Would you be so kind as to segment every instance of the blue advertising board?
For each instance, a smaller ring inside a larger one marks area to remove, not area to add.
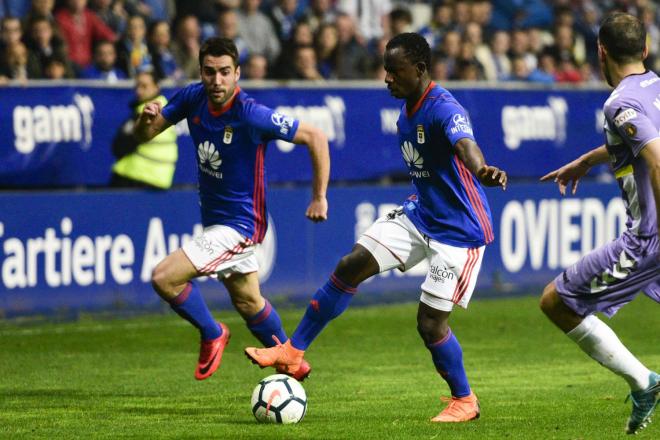
[[[24,187],[102,186],[108,183],[113,162],[111,143],[117,129],[131,113],[128,105],[134,94],[128,85],[117,88],[74,85],[67,86],[0,87],[0,130],[4,135],[0,141],[0,186],[17,188]],[[451,91],[470,113],[476,138],[489,162],[506,169],[512,177],[538,177],[572,159],[581,153],[603,142],[603,116],[601,107],[609,92],[605,88],[592,90],[574,89],[455,88]],[[259,102],[319,127],[326,133],[330,141],[332,164],[331,179],[344,181],[377,179],[388,175],[405,174],[405,168],[397,143],[396,128],[401,102],[391,97],[383,85],[377,84],[349,87],[336,83],[325,86],[278,86],[256,87],[246,83],[245,90]],[[303,181],[310,179],[311,169],[306,149],[279,141],[270,143],[266,159],[270,182]],[[175,184],[195,184],[197,176],[194,147],[184,121],[178,125],[180,158],[175,176]],[[177,89],[165,88],[164,93],[169,98]]]
[[[133,309],[155,307],[161,303],[150,286],[150,273],[162,258],[201,231],[197,194],[192,191],[153,192],[133,191],[96,191],[80,193],[0,193],[0,317],[70,309],[128,308]],[[560,197],[553,184],[513,184],[506,191],[487,189],[493,215],[496,239],[486,250],[474,298],[487,290],[499,296],[526,289],[533,293],[585,253],[617,236],[625,224],[625,211],[616,185],[584,182],[580,186],[579,197]],[[378,217],[401,203],[412,191],[408,185],[390,187],[374,186],[332,187],[328,195],[330,209],[328,221],[320,224],[311,223],[303,216],[311,193],[305,189],[274,189],[269,192],[268,205],[271,218],[271,227],[259,251],[260,273],[264,294],[272,298],[300,299],[309,297],[328,278],[341,256],[349,252],[358,236]],[[375,276],[359,287],[359,294],[377,300],[395,292],[401,298],[416,300],[427,269],[423,263],[405,273],[393,271]],[[214,280],[201,282],[202,291],[212,304],[229,305],[228,299],[223,287]]]

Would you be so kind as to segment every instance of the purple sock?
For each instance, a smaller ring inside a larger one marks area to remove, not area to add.
[[[211,314],[197,286],[192,282],[188,282],[186,286],[180,294],[170,301],[171,308],[180,316],[189,322],[199,330],[202,340],[209,340],[217,338],[222,334],[222,330]]]
[[[464,368],[462,358],[462,348],[450,328],[448,335],[440,340],[427,346],[432,355],[433,362],[438,372],[448,384],[450,388],[452,396],[457,397],[464,397],[469,395],[471,391]]]
[[[277,337],[281,343],[287,342],[288,338],[282,326],[281,320],[275,308],[266,299],[264,308],[259,312],[250,318],[246,320],[247,327],[258,340],[266,347],[273,347],[276,343],[273,338],[273,335]]]
[[[341,281],[333,274],[328,282],[315,293],[302,319],[291,338],[291,343],[296,349],[305,350],[320,333],[330,320],[340,315],[348,306],[351,299],[356,292],[356,288],[349,285]]]

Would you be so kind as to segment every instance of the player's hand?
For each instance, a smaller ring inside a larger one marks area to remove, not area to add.
[[[576,193],[579,181],[589,171],[590,167],[581,160],[577,159],[551,172],[540,178],[540,181],[547,181],[552,180],[558,184],[559,191],[562,196],[566,194],[566,189],[569,184],[571,185],[571,195]]]
[[[314,222],[321,222],[327,220],[328,203],[326,197],[319,197],[321,198],[316,198],[311,201],[307,209],[305,214],[307,218]]]
[[[154,101],[146,104],[140,116],[140,120],[141,118],[148,126],[161,112],[162,108],[160,102]]]
[[[505,190],[507,185],[508,177],[505,171],[493,166],[485,165],[477,171],[477,177],[482,184],[489,187],[500,186]]]

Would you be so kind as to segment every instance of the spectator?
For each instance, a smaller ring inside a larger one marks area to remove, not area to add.
[[[309,45],[310,46],[299,46],[294,49],[294,64],[295,74],[293,79],[306,80],[317,80],[315,81],[324,80],[317,68],[317,58],[313,46]]]
[[[497,30],[493,35],[491,42],[491,52],[492,56],[490,60],[482,60],[482,64],[484,68],[484,73],[486,80],[493,81],[503,80],[509,77],[511,70],[510,60],[507,54],[510,47],[510,38],[508,32],[501,30]]]
[[[126,2],[132,15],[138,14],[144,17],[148,17],[152,21],[164,21],[171,22],[176,15],[176,6],[174,0],[127,0]]]
[[[183,73],[177,63],[170,46],[171,42],[170,27],[168,21],[157,21],[152,23],[149,33],[149,48],[151,55],[155,73],[157,78],[162,79],[168,78],[178,81],[183,78]]]
[[[244,0],[242,9],[238,15],[239,21],[239,34],[246,44],[249,53],[256,53],[264,55],[270,62],[274,62],[279,55],[281,48],[279,41],[271,22],[266,15],[259,11],[261,0]]]
[[[392,7],[390,0],[338,0],[337,5],[337,10],[351,17],[356,25],[356,36],[359,42],[364,45],[371,46],[380,38],[386,35],[390,28],[389,17]]]
[[[339,47],[339,63],[337,73],[339,79],[360,79],[364,78],[369,70],[369,55],[367,51],[358,41],[355,34],[355,29],[353,21],[350,16],[343,14],[337,14],[336,25],[338,31]]]
[[[491,23],[493,8],[492,4],[490,0],[473,0],[470,7],[470,21],[478,24],[484,36],[489,37],[492,35],[493,31]]]
[[[655,18],[655,10],[653,5],[648,5],[640,10],[639,14],[640,20],[644,25],[647,33],[647,45],[649,52],[648,56],[644,63],[647,69],[656,71],[660,70],[660,28]]]
[[[3,65],[0,68],[0,77],[2,77],[23,82],[27,81],[28,77],[27,67],[28,53],[26,46],[21,41],[13,43],[6,47],[5,52],[5,57]]]
[[[177,64],[182,70],[184,77],[188,79],[199,79],[199,67],[198,56],[200,45],[201,30],[197,18],[192,15],[188,15],[181,18],[176,24],[176,31],[175,38],[171,45],[171,49]]]
[[[455,30],[462,34],[464,31],[467,24],[470,20],[470,5],[468,1],[464,0],[456,0],[453,4],[453,30]]]
[[[22,25],[19,19],[11,16],[5,16],[0,22],[0,50],[4,51],[7,48],[21,42],[23,35]]]
[[[601,17],[600,11],[591,3],[586,2],[584,5],[582,11],[581,18],[576,24],[576,31],[584,42],[586,61],[594,67],[599,68],[599,64],[597,51],[598,31],[600,27]]]
[[[73,75],[69,64],[66,59],[59,55],[54,55],[50,57],[45,61],[44,75],[46,79],[53,80],[72,79]]]
[[[336,26],[332,24],[324,24],[319,29],[316,35],[315,44],[317,59],[318,70],[325,79],[337,78],[337,72],[339,53],[338,34]]]
[[[554,77],[536,68],[530,69],[529,65],[523,56],[514,56],[511,61],[512,67],[511,75],[506,79],[509,81],[520,81],[546,84],[550,84],[554,83]]]
[[[87,67],[91,62],[92,58],[92,49],[94,42],[102,40],[116,41],[117,35],[97,16],[87,8],[87,0],[66,0],[66,7],[59,10],[55,15],[55,17],[60,29],[64,40],[69,50],[68,54],[69,58],[74,64],[77,70]]]
[[[123,70],[116,66],[117,56],[115,45],[108,41],[100,41],[95,45],[94,59],[94,63],[81,73],[81,78],[86,79],[99,80],[111,83],[115,83],[119,80],[127,79],[127,77]]]
[[[292,33],[296,25],[298,18],[297,12],[298,4],[298,0],[277,0],[274,6],[270,10],[268,15],[273,25],[273,27],[280,43],[282,45],[291,38]]]
[[[412,28],[413,19],[409,9],[402,7],[397,7],[391,11],[389,17],[390,30],[387,35],[394,36],[399,35],[399,34],[412,31],[411,26]]]
[[[294,55],[292,50],[283,50],[276,62],[272,72],[274,77],[280,79],[287,79],[295,77],[295,70],[293,65],[294,61]],[[306,46],[313,45],[314,41],[314,37],[310,25],[306,22],[299,22],[294,29],[290,40],[284,46],[288,48],[294,48],[298,46]]]
[[[461,34],[457,31],[448,31],[444,36],[440,48],[440,52],[443,58],[445,58],[447,63],[448,73],[451,79],[455,76],[455,65],[460,53],[461,47]]]
[[[266,58],[262,55],[258,54],[253,54],[249,56],[247,61],[241,70],[242,76],[249,80],[266,80],[268,73],[268,62]]]
[[[132,132],[135,120],[148,102],[157,101],[164,107],[168,101],[161,95],[157,80],[153,72],[141,72],[136,75],[135,82],[135,100],[131,104],[132,115],[120,128],[113,141],[112,151],[117,160],[112,169],[111,186],[117,187],[147,188],[164,190],[171,187],[178,157],[175,126],[171,126],[151,140],[141,144],[136,142]]]
[[[325,23],[333,23],[336,18],[335,12],[332,9],[331,0],[310,0],[308,11],[304,16],[302,20],[308,23],[313,34],[320,26]]]
[[[55,0],[32,0],[30,8],[22,21],[27,29],[29,23],[33,22],[36,18],[46,18],[52,23],[55,34],[61,37],[59,30],[57,27],[53,12]]]
[[[239,52],[239,59],[238,61],[239,65],[246,62],[249,54],[248,46],[246,42],[239,32],[239,19],[238,15],[234,9],[224,9],[218,14],[217,21],[217,35],[220,37],[224,37],[233,40]]]
[[[91,0],[90,9],[99,16],[100,19],[117,35],[122,35],[125,31],[126,28],[128,15],[124,7],[123,1],[109,0]]]
[[[492,60],[492,54],[490,49],[483,41],[482,27],[477,21],[472,21],[467,23],[465,28],[464,39],[465,42],[471,44],[473,47],[475,60],[477,61],[480,67],[480,79],[486,79],[485,70],[485,64]]]
[[[434,81],[439,82],[444,82],[449,80],[449,77],[447,65],[447,60],[437,53],[432,57],[431,73],[431,77]]]
[[[434,50],[438,48],[444,34],[448,31],[452,29],[452,8],[448,3],[442,2],[437,2],[433,4],[432,12],[432,16],[430,24],[420,29],[419,33],[425,38],[432,50]]]
[[[118,64],[128,77],[134,78],[139,72],[146,71],[152,71],[154,67],[152,62],[152,58],[146,42],[146,25],[144,19],[138,15],[129,17],[126,33],[124,37],[117,45],[117,50]]]
[[[47,17],[37,17],[35,16],[29,24],[27,31],[28,37],[26,41],[28,49],[28,77],[31,78],[41,79],[46,78],[46,64],[54,58],[62,62],[64,69],[63,77],[73,78],[73,71],[71,65],[66,61],[67,53],[66,48],[62,39],[55,35],[53,25]]]
[[[454,78],[453,79],[461,81],[477,81],[482,79],[481,67],[476,60],[470,59],[460,59],[456,62]]]
[[[535,54],[531,52],[529,35],[527,31],[523,29],[515,29],[510,34],[510,47],[508,55],[510,59],[517,58],[522,58],[527,64],[528,69],[530,72],[537,68],[537,58]]]

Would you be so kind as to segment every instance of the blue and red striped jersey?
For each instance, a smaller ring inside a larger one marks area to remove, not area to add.
[[[185,87],[176,93],[161,112],[166,120],[174,124],[186,117],[190,133],[197,150],[198,175],[202,222],[205,227],[219,224],[231,227],[257,244],[262,241],[267,229],[266,190],[266,179],[264,161],[267,143],[271,140],[278,139],[292,142],[298,127],[298,121],[257,103],[237,86],[234,95],[221,110],[215,112],[210,106],[202,83],[196,83]]]
[[[494,238],[490,208],[480,183],[457,156],[454,146],[461,138],[475,139],[468,113],[447,90],[431,82],[423,95],[413,109],[409,113],[404,103],[397,123],[400,147],[416,192],[404,204],[404,211],[420,232],[441,243],[459,247],[476,247],[491,243]]]

